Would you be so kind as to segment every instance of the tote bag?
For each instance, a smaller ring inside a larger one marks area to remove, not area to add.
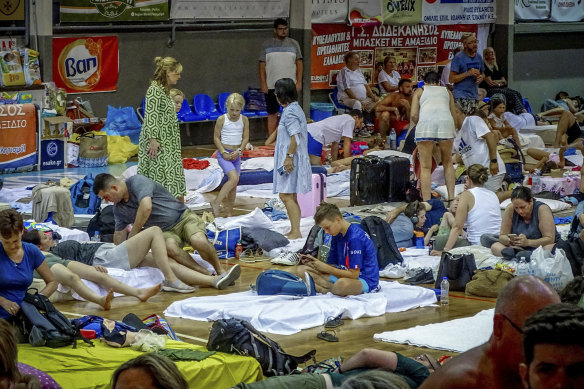
[[[450,285],[450,290],[457,291],[464,291],[467,283],[471,280],[476,269],[477,269],[475,259],[473,254],[452,254],[447,252],[443,252],[440,261],[438,273],[436,280],[435,288],[439,289],[442,281],[443,277],[447,277]]]

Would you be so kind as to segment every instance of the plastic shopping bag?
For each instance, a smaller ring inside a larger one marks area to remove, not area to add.
[[[531,262],[535,261],[534,267],[535,271],[534,275],[545,279],[555,290],[560,291],[574,278],[570,263],[562,249],[556,249],[555,254],[554,254],[540,246],[534,250],[531,256]]]

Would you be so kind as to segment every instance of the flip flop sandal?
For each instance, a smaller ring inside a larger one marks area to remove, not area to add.
[[[271,258],[266,256],[263,256],[264,252],[261,248],[258,248],[254,253],[252,249],[246,249],[245,251],[240,254],[239,259],[241,262],[249,263],[253,263],[258,262],[267,261],[271,260]]]
[[[340,318],[342,317],[342,313],[335,317],[328,317],[327,320],[324,325],[325,329],[329,329],[336,328],[344,324],[344,321]]]
[[[435,357],[430,354],[421,354],[413,358],[419,362],[424,362],[426,363],[435,371],[441,367],[441,365]]]
[[[333,331],[332,333],[330,332],[323,331],[317,334],[317,338],[330,342],[337,342],[339,341],[338,337],[334,336],[337,334]]]

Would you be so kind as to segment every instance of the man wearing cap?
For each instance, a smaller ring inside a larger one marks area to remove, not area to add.
[[[475,33],[466,32],[461,35],[461,41],[463,45],[463,51],[459,53],[452,59],[449,80],[454,85],[453,90],[453,95],[455,100],[463,109],[464,113],[468,115],[472,113],[477,106],[478,94],[478,85],[484,80],[484,65],[482,56],[477,51],[478,47],[478,43]]]

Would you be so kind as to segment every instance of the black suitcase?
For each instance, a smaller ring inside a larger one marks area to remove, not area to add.
[[[390,156],[383,159],[387,169],[388,191],[387,201],[389,202],[406,201],[406,190],[410,177],[410,162],[408,158],[395,156]]]
[[[350,205],[364,205],[381,203],[387,201],[388,193],[388,178],[387,174],[388,170],[386,165],[383,160],[377,157],[371,156],[371,157],[354,158],[351,164],[350,185]]]

